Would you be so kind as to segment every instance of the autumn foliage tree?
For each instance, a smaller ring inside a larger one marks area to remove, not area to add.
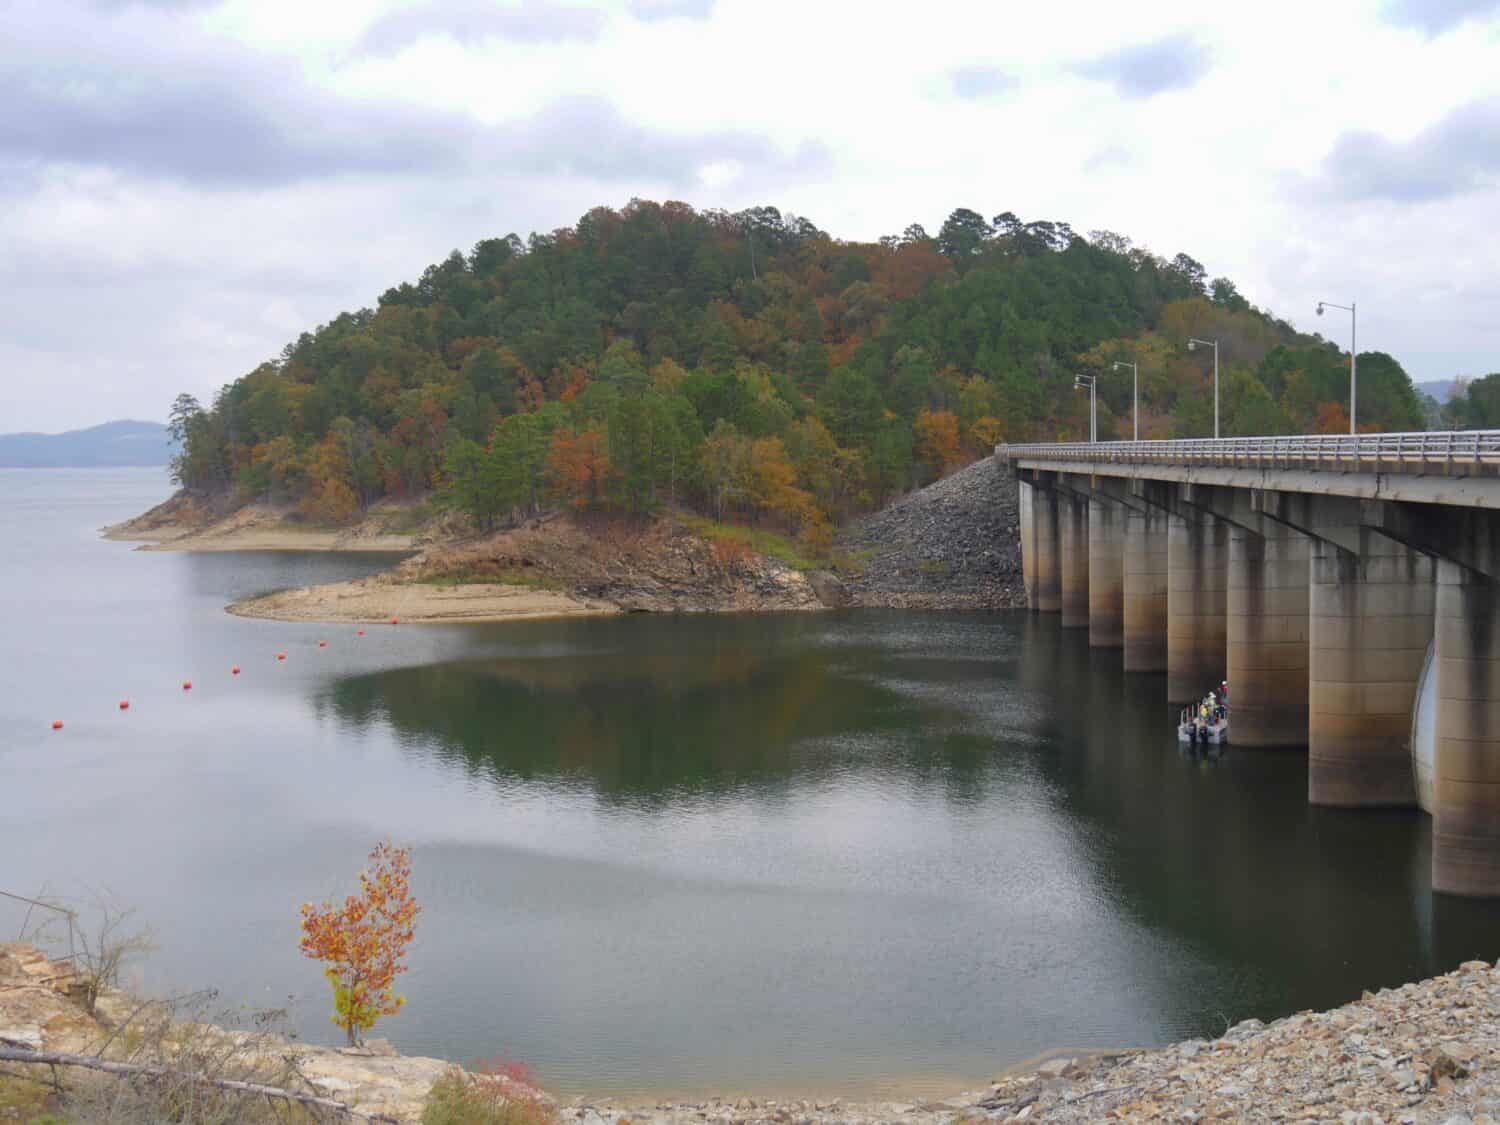
[[[934,478],[941,478],[965,462],[960,440],[958,421],[955,415],[948,411],[934,411],[922,409],[912,424],[918,458],[926,464]]]
[[[590,429],[576,434],[561,430],[553,435],[546,462],[554,496],[581,510],[597,504],[606,493],[612,474],[605,435],[597,429]]]
[[[396,1014],[404,1004],[404,997],[392,990],[395,977],[406,970],[404,956],[414,934],[414,923],[420,908],[411,895],[409,884],[411,866],[409,850],[382,841],[369,853],[369,868],[360,874],[361,894],[348,896],[341,905],[304,903],[301,908],[301,953],[324,963],[324,972],[334,991],[333,1024],[345,1030],[348,1044],[354,1047],[381,1016]]]
[[[308,520],[350,523],[383,498],[420,498],[432,491],[482,529],[551,503],[640,514],[665,504],[826,537],[826,528],[988,453],[998,441],[1080,439],[1088,433],[1088,402],[1073,385],[1078,373],[1098,374],[1098,417],[1105,436],[1174,438],[1212,434],[1214,355],[1186,347],[1192,338],[1219,342],[1225,432],[1238,435],[1346,430],[1350,356],[1258,308],[1188,255],[1159,256],[1108,230],[1081,236],[1061,220],[1027,219],[994,207],[954,209],[933,237],[918,223],[874,243],[837,240],[807,220],[762,206],[731,214],[634,199],[622,209],[597,208],[551,233],[485,239],[380,295],[376,306],[339,314],[202,403],[184,394],[171,408],[176,480],[203,494],[292,505]],[[1409,378],[1392,356],[1369,351],[1358,357],[1360,429],[1407,430],[1425,423]]]

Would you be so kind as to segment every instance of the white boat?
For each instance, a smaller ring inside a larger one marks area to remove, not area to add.
[[[1228,743],[1229,724],[1227,714],[1223,718],[1212,721],[1205,721],[1184,712],[1178,728],[1179,743],[1187,744],[1207,744],[1214,745]]]

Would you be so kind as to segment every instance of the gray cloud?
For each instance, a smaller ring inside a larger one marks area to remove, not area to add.
[[[712,13],[716,0],[628,0],[627,8],[635,18],[645,21],[656,21],[680,18],[702,20],[708,19]]]
[[[1405,142],[1396,142],[1369,131],[1347,132],[1338,139],[1324,162],[1321,178],[1314,187],[1344,199],[1422,202],[1455,196],[1493,184],[1500,176],[1500,97],[1463,105]]]
[[[465,46],[477,45],[490,38],[523,43],[554,43],[595,41],[602,32],[604,19],[600,10],[545,0],[522,0],[515,4],[498,3],[493,0],[427,0],[412,7],[398,9],[376,21],[364,34],[359,49],[373,54],[393,54],[422,39],[446,36]]]
[[[969,65],[956,68],[949,73],[954,94],[964,99],[977,100],[1003,95],[1015,89],[1018,84],[1017,79],[999,67],[983,65]]]
[[[1111,83],[1121,97],[1132,99],[1151,97],[1168,91],[1188,88],[1196,84],[1211,68],[1211,51],[1188,34],[1178,34],[1147,43],[1109,52],[1075,65],[1072,70],[1084,77]]]
[[[1384,16],[1393,23],[1417,28],[1430,36],[1439,34],[1474,18],[1479,18],[1500,13],[1500,0],[1389,0],[1384,9]]]
[[[826,166],[826,149],[810,144],[787,156],[762,136],[734,129],[675,133],[634,124],[601,98],[561,98],[529,119],[489,127],[463,114],[390,101],[341,97],[308,81],[296,66],[174,26],[171,37],[160,36],[162,16],[140,15],[141,27],[117,19],[21,29],[21,44],[0,74],[0,166],[86,166],[216,188],[260,187],[345,176],[441,176],[457,174],[575,175],[612,183],[643,179],[688,187],[704,165],[735,160],[747,173],[767,182]]]
[[[233,70],[177,74],[150,83],[129,72],[78,74],[73,81],[58,81],[56,71],[0,74],[0,98],[9,108],[0,119],[0,155],[19,160],[99,166],[214,185],[281,183],[334,174],[441,170],[461,158],[477,130],[466,118],[397,104],[343,101],[320,94],[287,67],[258,67],[251,82]]]
[[[675,183],[687,183],[706,164],[735,160],[752,178],[773,180],[821,171],[829,165],[831,158],[825,146],[807,141],[789,156],[762,136],[733,130],[693,134],[671,134],[633,124],[602,98],[583,97],[557,101],[535,117],[496,132],[495,144],[497,155],[507,167],[519,166],[540,174],[578,176],[607,182],[643,177]]]

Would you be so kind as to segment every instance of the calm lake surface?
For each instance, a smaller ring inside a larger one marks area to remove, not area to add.
[[[402,1014],[380,1027],[403,1051],[463,1059],[507,1053],[565,1093],[955,1090],[1048,1047],[1146,1045],[1222,1030],[1227,1022],[1325,1006],[1500,952],[1500,907],[1429,894],[1429,821],[1416,812],[1348,813],[1307,807],[1305,756],[1244,752],[1205,762],[1178,753],[1161,677],[1123,676],[1116,653],[1090,653],[1084,635],[1028,615],[853,613],[695,618],[632,617],[487,626],[350,628],[233,619],[221,606],[258,592],[370,572],[388,558],[289,553],[153,554],[97,539],[96,529],[162,500],[170,488],[159,471],[6,471],[0,486],[0,890],[80,899],[104,889],[154,927],[158,946],[137,983],[159,992],[216,985],[227,1002],[290,1006],[302,1034],[332,1042],[325,981],[297,952],[299,903],[348,890],[371,844],[385,835],[412,846],[421,914]]]

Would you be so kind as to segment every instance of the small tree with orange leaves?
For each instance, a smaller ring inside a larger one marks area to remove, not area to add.
[[[361,894],[348,896],[342,905],[304,903],[301,909],[301,953],[325,963],[324,972],[334,991],[333,1023],[345,1030],[350,1047],[359,1044],[360,1036],[382,1016],[396,1014],[404,1004],[404,997],[392,991],[395,976],[407,969],[402,960],[414,933],[414,922],[420,908],[410,894],[409,881],[411,867],[409,850],[382,841],[369,853],[369,870],[360,873]]]

